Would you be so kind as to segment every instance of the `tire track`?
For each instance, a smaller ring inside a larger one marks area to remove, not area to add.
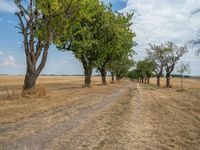
[[[47,147],[51,147],[51,143],[52,143],[54,139],[58,138],[59,136],[65,132],[68,132],[74,128],[78,127],[85,120],[89,118],[93,115],[98,111],[118,100],[123,96],[123,93],[127,90],[130,85],[128,84],[129,85],[121,86],[115,90],[118,92],[109,93],[108,95],[103,95],[99,98],[98,103],[96,103],[90,106],[84,107],[80,109],[79,108],[79,113],[73,116],[68,120],[60,122],[54,125],[53,127],[44,129],[39,133],[38,134],[25,137],[26,138],[19,139],[11,143],[6,143],[4,147],[5,150],[9,150],[13,149],[17,150],[30,149],[28,150],[37,149],[46,149]]]

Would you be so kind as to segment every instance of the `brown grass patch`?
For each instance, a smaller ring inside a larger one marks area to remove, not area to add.
[[[33,91],[24,91],[21,93],[22,97],[27,98],[44,98],[48,97],[48,87],[44,85],[38,84],[40,85],[37,85],[36,89]]]
[[[5,95],[5,99],[8,100],[13,100],[17,98],[17,99],[21,96],[19,94],[14,91],[11,91],[7,90]]]

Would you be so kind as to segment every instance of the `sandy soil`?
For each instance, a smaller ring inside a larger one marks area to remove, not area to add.
[[[198,150],[200,146],[200,89],[196,89],[181,91],[177,91],[177,89],[172,89],[158,88],[154,86],[136,83],[125,80],[115,84],[110,84],[106,86],[100,86],[99,79],[94,79],[94,86],[90,89],[81,88],[81,84],[82,78],[79,77],[70,79],[63,76],[63,78],[52,78],[38,81],[43,85],[48,88],[47,95],[43,96],[24,98],[19,95],[20,86],[19,82],[14,83],[10,86],[16,90],[8,96],[3,90],[0,99],[0,149],[33,150],[49,149],[62,150],[86,150],[90,149],[99,150],[105,149],[106,150],[141,150],[146,149],[150,150],[163,149],[169,150],[173,149],[182,150]],[[3,83],[0,88],[4,89]]]

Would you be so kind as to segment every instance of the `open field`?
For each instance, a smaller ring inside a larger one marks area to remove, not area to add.
[[[23,76],[0,76],[0,149],[33,150],[55,149],[56,150],[86,150],[90,149],[99,150],[136,150],[145,149],[156,150],[164,149],[169,150],[173,149],[182,150],[199,150],[200,144],[200,82],[192,79],[188,79],[184,81],[185,91],[178,91],[179,79],[172,79],[173,88],[167,89],[125,80],[112,84],[103,87],[99,77],[93,78],[93,84],[92,88],[82,88],[83,77],[41,77],[38,81],[38,92],[35,96],[29,97],[21,95],[21,91],[23,80]],[[149,82],[154,83],[154,78]]]
[[[183,82],[183,87],[186,89],[200,89],[200,79],[190,79],[186,78],[186,80],[184,77]],[[173,88],[180,88],[181,86],[181,79],[179,78],[171,78],[171,84]],[[161,78],[161,86],[164,87],[165,87],[166,83],[165,84],[166,80],[165,78]],[[156,85],[156,78],[152,78],[151,80],[150,78],[150,83],[154,85]]]

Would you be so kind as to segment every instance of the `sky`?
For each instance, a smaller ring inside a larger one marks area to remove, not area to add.
[[[154,43],[158,44],[162,43],[166,41],[171,41],[181,46],[190,40],[196,38],[197,34],[200,29],[200,14],[197,14],[191,17],[190,16],[191,12],[200,6],[200,0],[104,0],[107,5],[109,2],[113,4],[113,9],[124,13],[129,12],[134,12],[134,16],[132,20],[133,24],[131,28],[136,34],[136,38],[134,39],[139,45],[133,49],[138,53],[134,56],[135,60],[142,60],[146,55],[145,48],[148,48],[148,43]],[[18,23],[17,17],[13,14],[16,10],[16,6],[13,4],[13,0],[0,0],[0,74],[25,74],[26,69],[24,52],[22,42],[22,35],[18,34],[18,30],[15,27]],[[75,59],[71,52],[60,52],[52,45],[49,51],[48,59],[45,67],[42,73],[45,74],[83,74],[83,69],[81,63]],[[189,47],[189,51],[180,61],[180,63],[190,63],[191,67],[190,75],[200,75],[200,58],[196,57],[193,49]]]

